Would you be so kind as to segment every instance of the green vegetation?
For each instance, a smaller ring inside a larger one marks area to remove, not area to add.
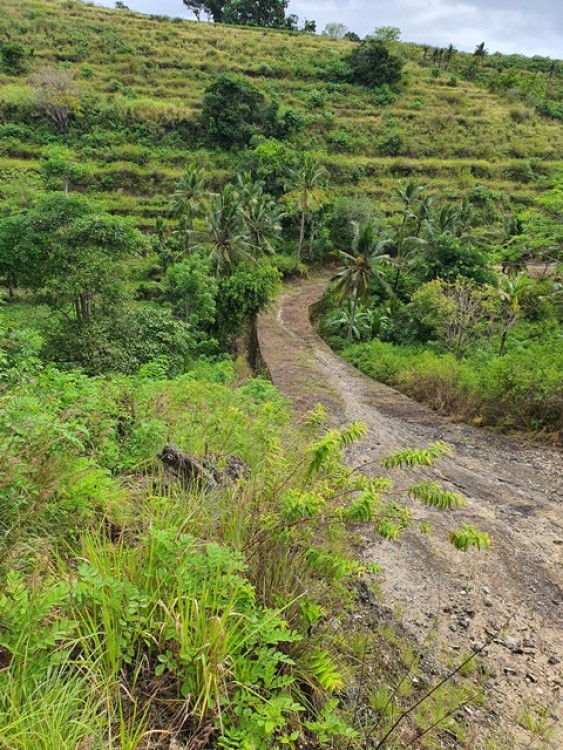
[[[557,432],[563,428],[563,353],[561,285],[557,275],[561,262],[561,177],[529,212],[505,220],[504,230],[493,231],[488,227],[486,193],[473,193],[457,207],[435,204],[422,186],[411,180],[400,185],[397,191],[404,210],[391,222],[378,218],[360,224],[353,222],[352,254],[341,251],[342,265],[335,278],[321,327],[331,343],[342,351],[343,356],[369,375],[400,390],[446,414],[507,430]],[[535,280],[526,273],[528,261],[544,262],[542,277],[549,267],[554,275]],[[502,273],[493,267],[502,264]]]
[[[366,433],[361,423],[329,431],[320,407],[292,426],[288,405],[270,382],[248,376],[236,353],[253,350],[257,315],[271,302],[283,277],[299,276],[327,263],[342,261],[321,325],[328,340],[365,371],[451,413],[509,429],[556,431],[562,424],[561,251],[561,70],[547,60],[464,54],[401,44],[399,29],[383,26],[362,42],[337,23],[317,38],[314,23],[286,16],[287,2],[187,2],[188,8],[222,23],[206,24],[131,13],[121,1],[113,11],[71,0],[0,0],[0,733],[0,746],[16,750],[79,748],[127,750],[181,746],[260,750],[276,747],[357,748],[426,738],[430,730],[462,740],[463,723],[455,709],[479,697],[448,677],[433,688],[422,677],[417,658],[391,627],[361,628],[349,614],[361,607],[356,590],[374,582],[378,566],[357,562],[352,532],[361,527],[392,541],[412,526],[428,532],[428,524],[394,499],[387,470],[431,466],[450,452],[443,443],[390,455],[371,476],[342,464],[343,450]],[[426,506],[448,512],[461,509],[462,496],[418,477],[408,493],[422,515]],[[457,521],[446,533],[461,555],[489,548],[487,532]],[[550,270],[544,279],[527,279],[530,261]]]

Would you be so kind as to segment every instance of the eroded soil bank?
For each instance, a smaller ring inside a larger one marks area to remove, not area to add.
[[[449,514],[417,507],[416,516],[433,524],[433,536],[421,536],[414,527],[397,542],[383,541],[366,528],[361,554],[383,566],[382,587],[386,604],[403,608],[403,623],[419,642],[423,642],[436,616],[440,620],[433,648],[446,663],[485,642],[492,629],[510,620],[506,639],[490,646],[485,661],[490,673],[487,726],[475,727],[475,749],[485,735],[511,736],[510,745],[515,748],[535,747],[538,739],[516,725],[525,707],[546,706],[559,720],[550,746],[563,748],[563,508],[563,454],[557,450],[448,421],[391,388],[371,380],[340,359],[316,334],[309,319],[309,309],[322,295],[326,282],[311,282],[287,289],[274,309],[261,317],[257,330],[261,353],[276,386],[291,399],[298,414],[322,402],[329,412],[331,425],[340,426],[356,420],[368,424],[368,438],[350,449],[345,459],[353,467],[364,466],[366,472],[381,472],[376,460],[403,447],[424,447],[439,439],[452,445],[456,453],[434,468],[398,475],[397,495],[407,482],[423,476],[433,478],[463,495],[466,506]],[[487,553],[459,553],[447,542],[447,529],[458,526],[463,520],[491,533],[495,546]]]

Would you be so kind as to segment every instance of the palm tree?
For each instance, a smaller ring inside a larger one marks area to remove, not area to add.
[[[475,60],[480,59],[482,66],[484,63],[484,61],[489,52],[486,48],[484,41],[477,45],[474,54]]]
[[[340,296],[341,302],[346,298],[352,299],[352,305],[347,336],[348,341],[352,339],[359,301],[367,296],[369,282],[376,277],[384,284],[384,274],[380,266],[389,261],[389,255],[384,252],[385,248],[390,244],[390,239],[372,222],[358,223],[353,221],[354,235],[350,253],[340,251],[343,262],[333,279],[335,283],[334,290]]]
[[[409,178],[409,180],[401,181],[395,193],[401,201],[403,205],[402,211],[403,217],[395,242],[396,250],[393,260],[393,262],[397,269],[393,286],[393,291],[396,295],[399,285],[402,269],[411,253],[420,243],[417,237],[408,235],[409,221],[417,220],[417,211],[419,206],[425,199],[425,195],[426,186],[418,184],[416,178]]]
[[[190,166],[177,184],[173,196],[173,205],[171,211],[173,215],[180,219],[181,226],[185,228],[184,233],[184,239],[186,247],[188,243],[187,239],[193,230],[193,221],[200,213],[208,193],[206,186],[208,178],[204,171],[195,166]]]
[[[507,337],[509,332],[516,322],[521,311],[520,302],[524,290],[528,287],[530,280],[523,272],[514,277],[503,276],[499,282],[498,291],[499,297],[505,309],[502,321],[502,326],[498,356],[500,357],[504,356]]]
[[[238,189],[241,199],[242,215],[248,234],[252,254],[256,257],[263,255],[272,255],[274,251],[273,242],[281,236],[282,228],[282,221],[286,213],[269,195],[264,192],[264,183],[260,181],[254,181],[249,173],[244,173],[237,178]]]
[[[312,210],[322,204],[326,195],[324,185],[328,173],[324,166],[317,161],[310,155],[306,155],[302,163],[298,168],[290,170],[290,177],[289,182],[290,190],[284,197],[289,200],[296,199],[298,208],[301,214],[299,241],[296,258],[296,265],[300,261],[305,240],[306,223]]]
[[[453,44],[450,43],[446,50],[445,57],[445,69],[448,70],[450,63],[457,51]]]
[[[424,44],[423,46],[422,44],[423,56],[422,63],[425,64],[426,62],[427,57],[430,50],[430,46],[426,44]]]
[[[248,231],[244,221],[240,194],[234,185],[228,184],[212,200],[207,221],[210,246],[210,259],[215,267],[217,276],[231,274],[237,265],[245,261],[254,261]]]

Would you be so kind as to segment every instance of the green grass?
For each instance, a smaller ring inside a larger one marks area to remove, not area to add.
[[[455,197],[483,181],[502,192],[508,204],[522,205],[541,189],[543,178],[562,166],[563,133],[559,123],[538,116],[531,107],[489,92],[485,85],[505,58],[490,57],[474,83],[459,77],[470,61],[470,56],[456,55],[449,71],[436,78],[421,63],[421,50],[410,44],[396,47],[406,60],[407,82],[403,92],[385,105],[378,104],[373,93],[358,86],[326,82],[323,69],[337,62],[352,46],[348,41],[333,42],[318,36],[181,21],[89,6],[75,0],[26,0],[18,5],[0,0],[0,35],[34,50],[28,72],[52,63],[63,63],[75,71],[84,101],[81,115],[66,138],[56,135],[48,124],[41,125],[34,112],[26,75],[12,77],[0,74],[0,107],[4,123],[21,123],[27,129],[23,135],[0,135],[0,195],[6,188],[10,175],[38,171],[40,160],[50,143],[65,141],[90,172],[75,188],[101,195],[111,211],[131,214],[142,228],[152,228],[157,217],[166,215],[167,197],[186,165],[192,161],[206,167],[220,183],[236,161],[199,148],[193,129],[205,88],[223,71],[245,74],[269,96],[278,96],[284,106],[297,109],[306,120],[302,132],[294,137],[294,148],[316,151],[330,171],[336,190],[348,193],[363,192],[375,199],[384,210],[392,210],[391,184],[405,174],[418,174],[435,189]],[[397,155],[382,156],[379,144],[387,131],[400,133],[402,141]],[[560,76],[556,75],[552,91],[558,96]],[[451,74],[458,75],[456,86],[451,85]]]

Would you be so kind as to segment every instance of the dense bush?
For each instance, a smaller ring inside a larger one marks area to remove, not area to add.
[[[378,88],[386,84],[390,86],[398,84],[401,79],[403,65],[402,60],[391,52],[385,43],[374,37],[366,37],[352,52],[349,57],[349,62],[352,72],[353,81],[362,85],[373,88]]]
[[[563,372],[560,366],[563,356],[563,351],[560,339],[556,337],[551,340],[527,343],[503,357],[497,357],[494,353],[478,352],[460,360],[449,354],[434,353],[421,347],[401,347],[375,340],[366,344],[356,344],[346,348],[342,353],[345,358],[371,377],[388,384],[446,414],[507,430],[544,431],[557,431],[563,429]]]

